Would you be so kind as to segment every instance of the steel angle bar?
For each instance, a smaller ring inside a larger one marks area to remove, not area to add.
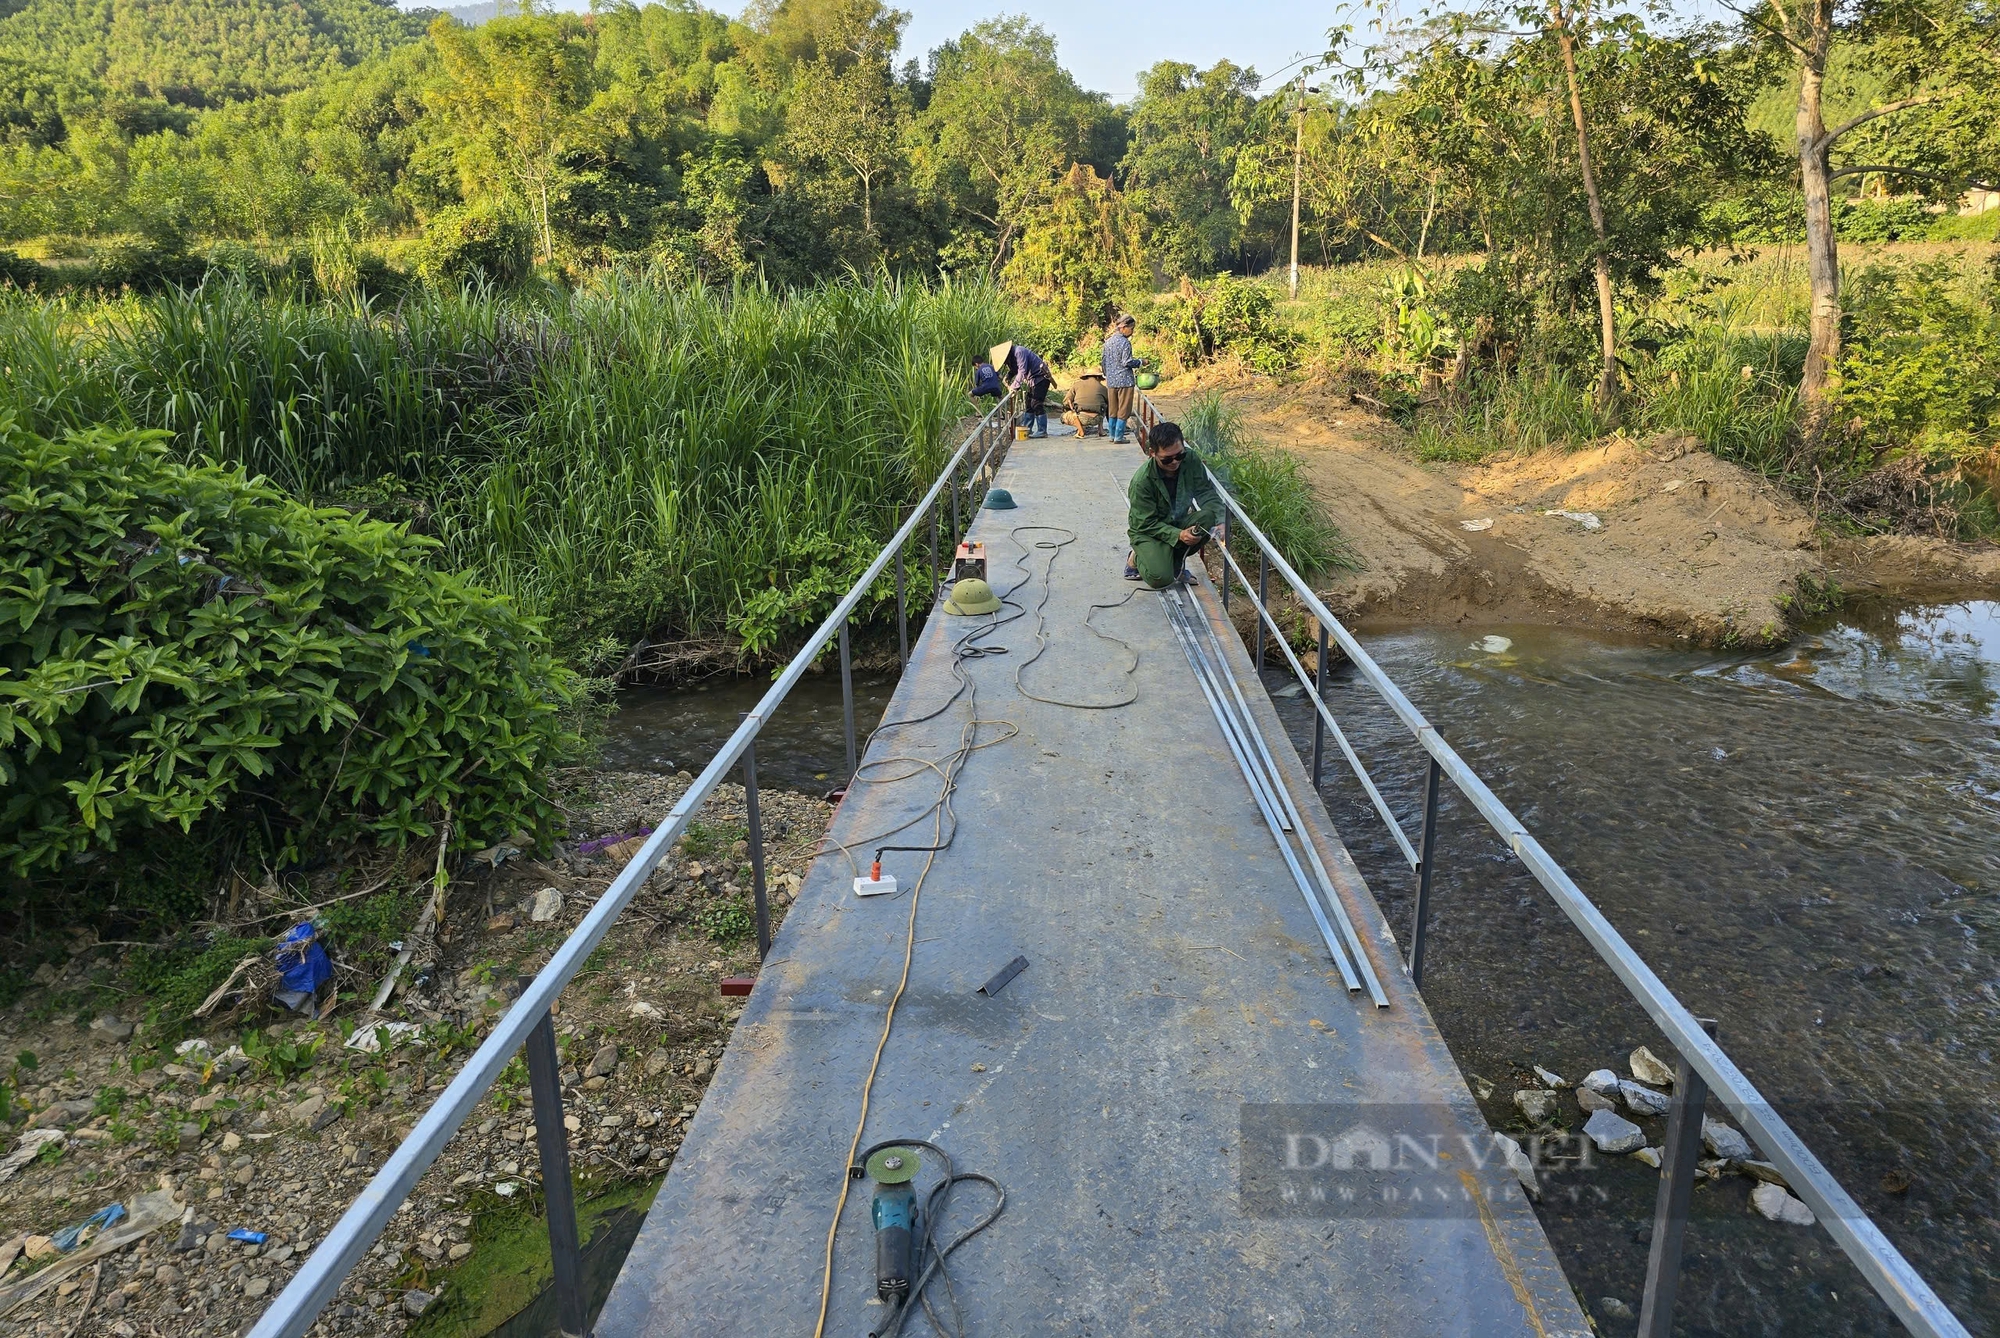
[[[1224,738],[1243,773],[1262,814],[1349,992],[1358,992],[1362,986],[1334,930],[1278,824],[1276,812],[1258,792],[1250,753],[1235,733],[1216,682],[1192,630],[1175,614],[1174,600],[1162,596],[1169,623],[1195,671],[1196,681],[1223,731]]]
[[[1275,832],[1290,831],[1290,823],[1261,769],[1251,757],[1251,764],[1246,771],[1246,779],[1259,806],[1265,813]],[[1168,618],[1178,637],[1184,632],[1188,639],[1187,650],[1197,674],[1214,677],[1212,668],[1201,653],[1191,628],[1182,621],[1175,598],[1164,592],[1161,599],[1168,612]],[[1233,746],[1242,746],[1248,758],[1248,741],[1243,736],[1233,716],[1225,710],[1218,712],[1218,718]],[[1214,681],[1218,704],[1222,704],[1220,680]]]
[[[1348,948],[1354,955],[1371,997],[1378,1007],[1389,1007],[1389,1002],[1358,933],[1349,916],[1292,796],[1281,775],[1241,688],[1225,649],[1211,622],[1197,607],[1187,611],[1186,617],[1199,622],[1214,650],[1241,714],[1243,724],[1261,756],[1272,787],[1281,798],[1294,830],[1312,865],[1327,903],[1340,923]]]
[[[1226,709],[1220,694],[1220,683],[1216,681],[1191,632],[1172,610],[1171,601],[1162,599],[1168,606],[1169,624],[1195,672],[1197,681],[1216,716],[1226,741],[1242,767],[1254,801],[1275,835],[1281,833],[1279,808],[1254,763],[1236,722]]]
[[[1395,816],[1314,684],[1308,677],[1266,607],[1252,596],[1251,601],[1274,634],[1273,639],[1287,660],[1323,724],[1328,728],[1364,790],[1413,870],[1417,868],[1419,861],[1417,853]],[[1241,576],[1242,570],[1225,548],[1224,559]]]

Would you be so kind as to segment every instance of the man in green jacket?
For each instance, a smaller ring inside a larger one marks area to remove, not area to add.
[[[1124,575],[1127,580],[1140,581],[1157,590],[1184,578],[1183,565],[1187,555],[1201,551],[1214,527],[1222,523],[1224,514],[1214,481],[1201,457],[1188,448],[1177,424],[1162,421],[1149,430],[1145,445],[1147,461],[1133,476],[1128,486],[1128,536],[1132,545]]]

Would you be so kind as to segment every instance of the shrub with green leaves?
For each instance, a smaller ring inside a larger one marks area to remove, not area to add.
[[[1969,461],[2000,448],[2000,265],[1982,280],[1967,282],[1953,264],[1937,261],[1906,266],[1871,265],[1855,277],[1846,295],[1848,335],[1840,369],[1838,399],[1861,439],[1874,448],[1918,455],[1929,462],[1949,466]]]
[[[1179,421],[1185,437],[1214,469],[1254,523],[1297,571],[1308,577],[1332,569],[1354,569],[1360,564],[1313,494],[1297,458],[1280,448],[1252,442],[1239,414],[1215,391],[1197,397],[1183,412]],[[1254,553],[1246,540],[1240,551]]]
[[[174,462],[162,433],[95,429],[52,440],[24,431],[0,414],[0,854],[15,875],[63,868],[161,829],[186,833],[199,822],[242,822],[272,833],[271,853],[282,858],[305,842],[367,838],[393,843],[431,836],[448,806],[457,845],[477,846],[517,830],[549,834],[558,812],[540,792],[539,774],[576,744],[563,718],[581,683],[555,659],[542,632],[503,600],[431,565],[434,543],[395,526],[301,503],[236,469]]]

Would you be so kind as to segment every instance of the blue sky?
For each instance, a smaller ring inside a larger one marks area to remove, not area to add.
[[[1060,0],[889,0],[912,15],[905,37],[904,55],[921,60],[926,52],[981,20],[1002,13],[1023,13],[1056,36],[1059,58],[1084,87],[1110,94],[1115,101],[1126,101],[1137,93],[1137,73],[1161,60],[1174,59],[1205,67],[1225,58],[1267,75],[1304,54],[1324,50],[1324,32],[1336,22],[1333,5],[1287,3],[1275,0]]]
[[[1224,58],[1268,76],[1264,91],[1273,89],[1301,56],[1324,51],[1326,30],[1344,19],[1362,26],[1368,14],[1355,6],[1311,0],[1304,4],[1277,0],[1037,0],[887,0],[910,15],[901,56],[922,61],[929,51],[982,20],[1002,14],[1023,13],[1057,37],[1059,58],[1085,88],[1108,93],[1114,101],[1125,102],[1136,96],[1139,72],[1161,60],[1176,59],[1205,68]],[[1674,0],[1673,7],[1682,16],[1709,19],[1729,17],[1720,0]],[[702,0],[709,8],[734,13],[739,0]],[[585,10],[588,0],[553,0],[555,8]],[[443,8],[465,0],[426,0]]]

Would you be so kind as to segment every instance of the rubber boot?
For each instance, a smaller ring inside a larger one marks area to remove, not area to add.
[[[1047,438],[1047,419],[1046,414],[1036,414],[1034,418],[1034,425],[1031,436],[1037,438]]]
[[[1107,430],[1110,441],[1121,444],[1124,440],[1122,420],[1114,418],[1107,418]]]

